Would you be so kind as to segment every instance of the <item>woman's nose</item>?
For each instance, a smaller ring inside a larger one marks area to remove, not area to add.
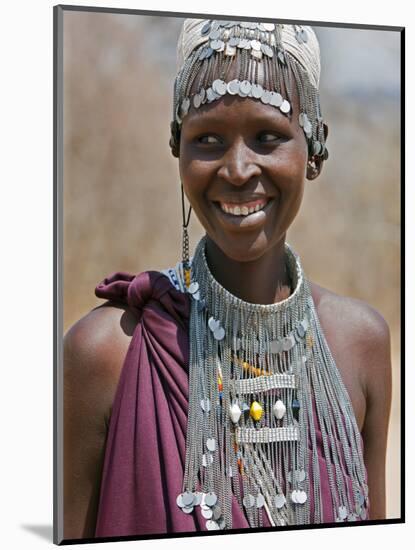
[[[227,150],[221,160],[221,165],[217,173],[218,175],[226,181],[235,185],[242,185],[248,181],[253,177],[260,175],[261,171],[260,167],[257,163],[257,155],[241,139],[231,145]]]

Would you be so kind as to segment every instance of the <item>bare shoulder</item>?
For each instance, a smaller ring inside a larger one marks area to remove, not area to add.
[[[137,320],[130,309],[111,302],[107,302],[88,313],[73,325],[65,334],[63,350],[64,414],[64,532],[65,538],[81,538],[94,536],[106,440],[113,401],[124,360]]]
[[[103,409],[108,410],[111,406],[124,359],[128,349],[138,318],[131,309],[126,306],[108,301],[102,305],[92,310],[79,320],[68,330],[64,337],[64,377],[72,386],[80,391],[88,391],[88,387],[97,397]]]
[[[336,327],[354,335],[354,339],[361,340],[367,343],[373,342],[377,343],[381,340],[389,338],[389,328],[386,321],[380,312],[364,301],[354,298],[337,294],[314,283],[311,283],[311,288],[313,300],[315,304],[319,319],[326,323],[334,323]]]
[[[354,298],[337,294],[314,283],[311,283],[311,291],[319,320],[330,346],[337,355],[336,362],[342,366],[343,372],[347,369],[353,369],[353,373],[361,383],[364,392],[367,398],[375,381],[382,373],[384,378],[388,378],[390,369],[390,328],[381,313],[364,301]],[[347,362],[343,359],[347,357]]]

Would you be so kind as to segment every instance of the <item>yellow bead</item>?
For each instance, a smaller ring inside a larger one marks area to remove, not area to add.
[[[250,410],[250,414],[252,418],[256,421],[260,420],[263,414],[263,409],[260,404],[256,401],[254,401],[251,405]]]
[[[190,287],[189,286],[191,282],[191,271],[189,270],[185,270],[184,274],[186,287]]]

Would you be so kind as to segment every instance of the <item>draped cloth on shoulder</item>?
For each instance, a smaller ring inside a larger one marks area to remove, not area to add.
[[[137,313],[139,319],[134,331],[121,372],[113,404],[107,437],[101,483],[95,537],[135,536],[179,532],[206,531],[206,519],[200,514],[200,507],[196,506],[191,514],[185,514],[176,503],[177,495],[181,492],[185,460],[185,442],[187,425],[189,350],[188,327],[190,312],[189,296],[176,289],[165,274],[154,271],[146,271],[135,276],[124,272],[117,272],[104,279],[94,290],[97,297],[125,304]],[[317,425],[319,464],[321,472],[322,506],[325,523],[334,521],[328,477],[321,436]],[[249,528],[248,520],[232,495],[232,517],[233,529]],[[263,527],[270,526],[267,516],[263,513]]]

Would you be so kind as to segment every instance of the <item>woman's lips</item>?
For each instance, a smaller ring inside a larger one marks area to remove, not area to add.
[[[268,215],[268,213],[274,202],[274,199],[267,198],[266,200],[260,199],[246,203],[225,203],[213,202],[214,207],[220,222],[225,228],[232,229],[251,229],[264,224]],[[233,208],[238,207],[241,209],[243,207],[250,207],[260,205],[262,208],[246,215],[237,214],[233,214],[229,212],[225,212],[222,207],[226,205]]]

